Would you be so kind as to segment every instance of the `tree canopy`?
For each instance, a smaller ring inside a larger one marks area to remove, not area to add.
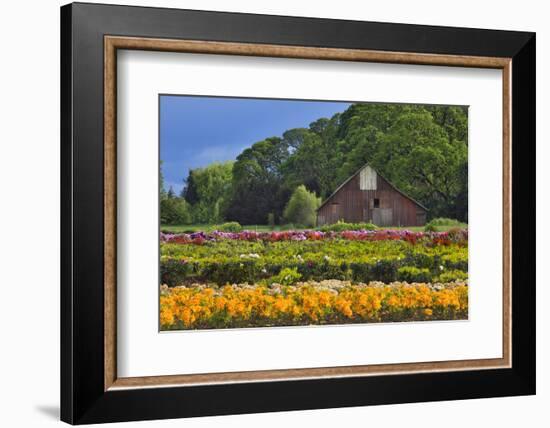
[[[316,211],[321,203],[320,197],[319,199],[314,192],[309,192],[304,185],[299,185],[292,194],[284,210],[283,216],[286,222],[313,228],[316,224]]]
[[[205,167],[190,170],[181,194],[191,206],[192,218],[194,223],[217,223],[223,221],[224,213],[230,197],[232,193],[231,189],[232,187],[233,162],[226,162],[222,163],[213,163]]]

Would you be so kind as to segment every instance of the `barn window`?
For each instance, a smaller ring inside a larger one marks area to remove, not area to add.
[[[380,200],[378,198],[374,198],[373,205],[374,208],[379,208],[380,206]]]

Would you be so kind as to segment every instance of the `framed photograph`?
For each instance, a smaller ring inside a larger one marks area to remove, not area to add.
[[[61,185],[62,189],[61,420],[75,424],[535,394],[535,39],[534,33],[75,3],[61,7]]]

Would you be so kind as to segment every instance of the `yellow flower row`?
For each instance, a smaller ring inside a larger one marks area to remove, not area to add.
[[[163,286],[160,301],[160,321],[162,330],[179,329],[223,328],[289,325],[329,324],[425,320],[460,319],[467,319],[468,307],[468,288],[466,284],[453,283],[445,285],[395,283],[390,285],[382,285],[378,283],[371,285],[352,285],[348,283],[336,288],[325,287],[314,284],[303,283],[296,286],[279,287],[274,289],[263,286],[236,285],[219,288],[204,286],[169,288]]]

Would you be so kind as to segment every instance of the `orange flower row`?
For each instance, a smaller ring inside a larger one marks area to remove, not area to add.
[[[429,320],[466,319],[468,311],[468,288],[466,284],[453,283],[445,285],[431,286],[427,284],[396,283],[389,285],[372,284],[344,285],[334,288],[305,283],[295,286],[286,286],[273,289],[265,286],[236,285],[219,288],[204,286],[169,288],[163,287],[160,300],[160,321],[162,330],[250,327],[296,325]]]

